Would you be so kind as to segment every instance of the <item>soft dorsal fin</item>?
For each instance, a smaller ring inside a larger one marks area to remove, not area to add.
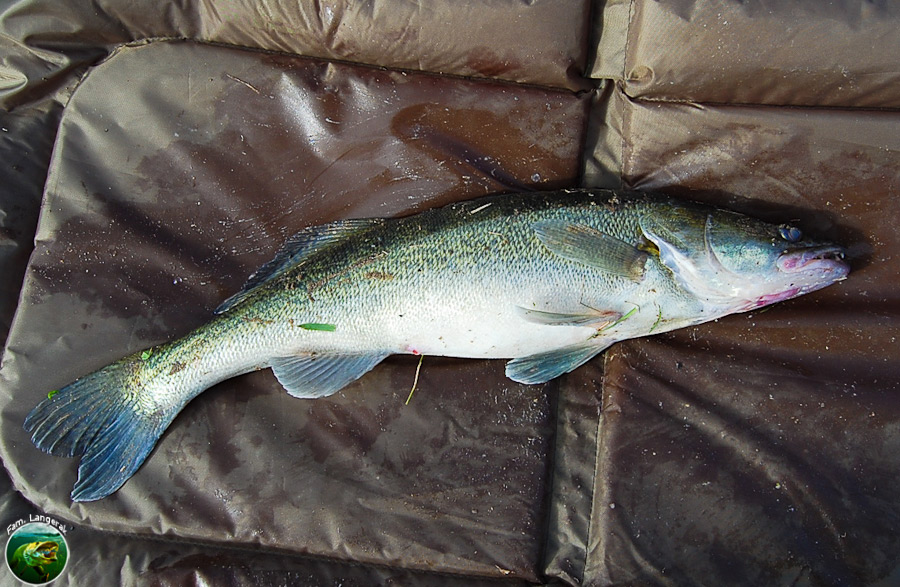
[[[289,238],[271,261],[263,265],[252,274],[239,292],[226,300],[215,310],[216,314],[223,313],[243,300],[258,286],[284,273],[287,269],[316,252],[374,226],[383,224],[384,219],[354,219],[337,221],[324,225],[309,227],[300,231]]]
[[[563,258],[596,268],[638,282],[642,281],[647,254],[629,243],[588,226],[555,220],[537,222],[533,227],[539,239],[549,251]]]

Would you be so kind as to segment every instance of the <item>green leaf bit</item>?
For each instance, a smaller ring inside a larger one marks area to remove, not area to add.
[[[651,333],[658,327],[662,320],[662,311],[661,307],[657,306],[658,310],[658,315],[656,320],[649,330],[649,333]]]
[[[299,327],[306,330],[317,331],[333,332],[336,330],[336,326],[332,324],[318,323],[305,323],[298,325]]]
[[[602,333],[620,324],[632,316],[639,308],[637,305],[628,312],[612,323],[605,326],[599,330],[594,336],[595,337],[599,336]]]

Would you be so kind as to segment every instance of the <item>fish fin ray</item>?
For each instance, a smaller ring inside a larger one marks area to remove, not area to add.
[[[627,242],[588,226],[555,220],[536,222],[533,227],[538,238],[547,249],[560,257],[599,269],[638,282],[642,280],[648,254]]]
[[[252,274],[239,292],[222,302],[215,310],[214,314],[221,314],[238,304],[259,286],[277,277],[299,262],[311,255],[366,229],[383,224],[384,220],[376,218],[365,218],[336,221],[328,224],[306,228],[289,237],[272,260],[263,265]]]
[[[387,357],[389,353],[375,353],[373,354],[341,354],[299,355],[275,358],[270,361],[270,365],[277,379],[292,397],[310,399],[330,396],[362,376],[372,369]]]
[[[543,353],[513,359],[506,364],[506,376],[517,382],[527,384],[537,384],[544,383],[576,369],[607,348],[614,341],[594,339],[589,343],[570,346]]]
[[[32,441],[41,450],[57,456],[81,456],[77,479],[71,495],[73,501],[92,501],[105,497],[118,489],[135,473],[155,446],[159,438],[180,409],[182,405],[150,407],[136,400],[136,370],[141,368],[139,356],[131,356],[77,380],[41,402],[27,416],[24,425],[26,431],[32,434]]]
[[[600,328],[621,318],[622,313],[613,311],[598,311],[590,310],[584,313],[560,313],[543,311],[516,306],[516,310],[523,318],[532,323],[544,325],[577,326],[589,326]]]

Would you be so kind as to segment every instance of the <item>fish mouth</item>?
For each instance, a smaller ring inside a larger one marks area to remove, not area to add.
[[[791,284],[783,290],[761,296],[748,303],[745,309],[753,309],[793,298],[825,287],[846,278],[850,270],[849,266],[844,260],[846,253],[842,247],[831,245],[797,249],[785,252],[776,261],[777,268],[783,273],[791,277]]]
[[[849,266],[844,260],[847,252],[842,247],[831,245],[826,245],[788,251],[781,255],[776,261],[776,265],[779,270],[788,274],[801,273],[819,278],[828,283],[844,279],[849,272]]]

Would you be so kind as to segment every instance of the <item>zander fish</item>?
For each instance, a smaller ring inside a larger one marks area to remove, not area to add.
[[[849,272],[841,247],[804,238],[797,227],[765,223],[736,213],[644,193],[597,190],[565,190],[560,192],[502,195],[451,205],[404,218],[346,220],[309,228],[290,238],[274,259],[257,271],[241,292],[224,302],[208,323],[180,339],[136,353],[73,382],[39,404],[24,421],[35,445],[52,455],[81,458],[72,500],[97,500],[117,490],[137,470],[176,415],[193,398],[221,380],[268,367],[291,396],[319,399],[335,393],[392,354],[418,354],[473,358],[505,358],[507,377],[526,384],[539,384],[574,370],[617,341],[689,326],[805,294],[845,278]]]

